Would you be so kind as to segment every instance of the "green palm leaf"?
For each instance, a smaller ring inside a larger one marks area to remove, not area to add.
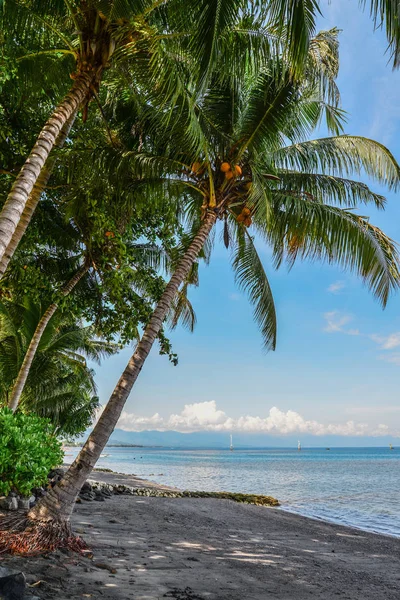
[[[276,219],[266,224],[257,223],[259,229],[273,247],[274,258],[277,266],[286,258],[291,265],[298,258],[316,259],[337,264],[358,274],[365,282],[377,299],[385,307],[390,293],[398,289],[400,282],[400,261],[396,244],[379,229],[370,224],[366,218],[344,209],[303,198],[297,195],[284,194],[276,192]]]
[[[308,173],[293,171],[279,171],[280,184],[277,186],[283,193],[287,192],[303,194],[311,199],[326,203],[333,203],[350,208],[354,208],[360,204],[366,204],[373,203],[379,209],[384,209],[386,202],[385,197],[372,191],[367,185],[361,182],[319,173]]]
[[[329,174],[341,177],[347,177],[348,175],[366,173],[368,176],[391,189],[396,189],[399,183],[400,173],[400,167],[389,150],[379,142],[359,136],[342,135],[334,137],[318,139],[299,143],[282,148],[274,153],[272,158],[276,166],[287,170],[296,170],[309,173],[316,173]]]
[[[254,307],[254,318],[261,331],[266,350],[275,350],[276,345],[277,327],[275,306],[271,289],[266,274],[251,237],[239,226],[237,230],[235,247],[232,254],[232,264],[235,274],[235,280],[241,290],[247,294],[251,303]]]

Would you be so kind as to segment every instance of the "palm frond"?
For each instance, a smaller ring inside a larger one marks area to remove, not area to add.
[[[386,30],[386,34],[392,54],[393,64],[395,68],[398,68],[400,61],[400,30],[399,26],[400,20],[400,6],[397,1],[389,0],[363,0],[359,0],[359,4],[364,8],[366,5],[370,5],[370,13],[374,21],[376,28],[381,27]]]
[[[317,139],[292,145],[282,148],[273,154],[273,161],[278,168],[289,170],[296,170],[309,173],[329,174],[340,177],[345,177],[364,173],[375,180],[391,189],[397,189],[400,179],[400,167],[390,151],[383,145],[373,140],[360,136],[342,135],[334,137]]]
[[[310,41],[314,35],[316,15],[320,14],[319,4],[317,0],[270,0],[267,5],[266,9],[268,13],[270,21],[275,24],[278,30],[284,34],[285,43],[290,62],[292,63],[294,72],[298,75],[302,74],[309,49]]]
[[[259,230],[272,245],[276,267],[280,265],[283,260],[287,260],[291,266],[297,258],[316,259],[337,264],[359,275],[382,305],[386,305],[389,295],[400,287],[399,255],[397,245],[379,229],[370,224],[367,219],[350,211],[307,199],[298,195],[285,194],[276,192],[276,219],[266,224],[257,223]]]
[[[284,193],[289,192],[292,194],[303,194],[313,200],[326,203],[333,203],[350,208],[355,208],[360,204],[366,204],[373,203],[379,209],[384,209],[386,202],[386,198],[379,194],[375,193],[364,183],[345,178],[335,177],[331,175],[316,173],[309,173],[293,171],[279,171],[280,182],[276,187]]]
[[[245,231],[240,225],[237,229],[236,243],[232,255],[232,264],[235,274],[235,280],[241,290],[247,294],[251,303],[254,307],[254,318],[262,333],[265,348],[269,350],[275,350],[276,345],[277,327],[275,306],[271,289],[264,269],[253,242],[246,229]]]

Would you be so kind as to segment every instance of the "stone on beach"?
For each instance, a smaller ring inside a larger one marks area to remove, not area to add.
[[[26,584],[25,576],[22,572],[10,569],[6,567],[0,567],[0,596],[1,600],[22,600],[25,594]]]
[[[12,496],[7,496],[9,497],[1,497],[0,500],[0,508],[4,510],[12,511],[16,511],[18,508],[18,500],[17,498]]]

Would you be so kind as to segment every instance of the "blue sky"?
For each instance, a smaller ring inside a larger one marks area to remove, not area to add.
[[[170,335],[174,349],[179,355],[179,367],[174,367],[154,348],[126,405],[126,412],[118,425],[128,430],[150,429],[263,431],[274,434],[296,433],[357,435],[361,445],[363,434],[400,436],[400,408],[398,386],[400,367],[400,295],[392,297],[386,310],[382,309],[358,279],[336,268],[320,264],[299,263],[289,272],[284,268],[277,272],[272,269],[268,248],[259,244],[260,253],[273,288],[278,316],[279,335],[276,353],[265,354],[247,299],[235,288],[227,251],[218,243],[209,266],[200,268],[201,285],[190,294],[198,319],[195,334],[190,334],[180,329]],[[342,96],[342,107],[349,113],[346,132],[374,138],[387,145],[400,161],[399,129],[400,125],[400,73],[391,71],[384,33],[374,31],[369,15],[360,11],[356,0],[336,0],[322,3],[324,18],[319,19],[319,30],[336,26],[343,30],[340,37],[340,75],[338,81]],[[388,206],[384,214],[366,206],[361,211],[393,238],[400,241],[400,194],[388,194]],[[105,403],[130,355],[128,349],[96,368],[100,400]]]

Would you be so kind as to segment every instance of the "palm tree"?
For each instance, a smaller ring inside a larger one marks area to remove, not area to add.
[[[30,70],[33,60],[35,69],[54,72],[53,86],[63,84],[71,77],[74,83],[64,98],[56,107],[41,131],[33,148],[15,180],[0,215],[0,262],[6,251],[9,260],[23,232],[20,226],[18,235],[14,235],[31,193],[63,126],[81,109],[83,119],[86,119],[89,102],[95,100],[101,110],[100,85],[107,70],[111,69],[110,82],[112,90],[112,68],[123,74],[125,87],[134,86],[137,94],[145,94],[148,101],[174,102],[178,97],[187,97],[187,89],[200,83],[204,87],[216,61],[221,59],[221,50],[230,48],[226,40],[235,36],[253,50],[268,49],[283,34],[290,40],[289,49],[296,63],[300,64],[314,26],[312,14],[295,27],[284,27],[291,11],[277,11],[271,2],[271,11],[258,7],[254,10],[243,0],[238,2],[201,0],[190,6],[181,0],[174,0],[167,3],[156,0],[124,0],[106,3],[95,0],[51,0],[43,7],[41,0],[5,0],[0,24],[5,33],[6,50],[19,68]],[[265,23],[259,34],[252,26],[254,13],[261,22],[268,17],[273,18],[273,37]],[[33,201],[30,210],[24,213],[24,229],[32,213]],[[291,36],[296,36],[296,45],[291,40]],[[251,60],[253,52],[247,53]],[[287,0],[289,6],[294,0]]]
[[[7,251],[7,258],[2,268],[3,272],[31,218],[35,204],[30,195],[62,128],[82,106],[85,119],[89,102],[94,98],[100,107],[98,91],[105,71],[114,63],[121,67],[121,61],[132,63],[139,76],[145,74],[140,80],[140,86],[146,86],[151,81],[153,91],[158,89],[165,100],[185,92],[189,80],[182,77],[182,52],[192,56],[189,72],[204,86],[218,61],[223,68],[236,68],[257,56],[261,48],[269,53],[274,46],[284,49],[292,64],[293,72],[300,74],[315,27],[315,17],[320,11],[317,0],[271,0],[267,3],[256,0],[251,3],[228,0],[200,0],[191,6],[176,0],[165,7],[159,0],[137,1],[124,0],[106,5],[95,0],[83,3],[78,0],[56,0],[46,3],[45,15],[40,0],[26,2],[8,0],[4,3],[1,24],[13,56],[17,53],[17,60],[50,60],[51,67],[58,58],[61,65],[74,80],[74,84],[46,122],[28,158],[16,178],[0,215],[0,265]],[[391,0],[370,0],[370,11],[376,25],[384,24],[396,68],[400,57],[400,7]],[[231,59],[227,60],[223,49],[232,50],[232,43],[243,53],[230,53]],[[254,24],[254,15],[261,26],[258,35]],[[172,56],[178,56],[179,68],[174,63]],[[15,234],[23,212],[23,224]],[[30,197],[30,210],[24,210]],[[250,27],[248,17],[249,7],[251,18]],[[61,77],[58,68],[57,81]],[[367,1],[359,2],[365,7]],[[29,52],[20,54],[27,48]]]
[[[187,218],[201,224],[190,233],[186,252],[179,262],[104,410],[88,440],[62,480],[29,514],[29,519],[40,526],[47,522],[64,527],[73,509],[75,497],[96,462],[116,424],[126,401],[179,290],[208,240],[217,220],[224,221],[224,244],[232,249],[232,263],[238,284],[247,292],[266,347],[274,349],[276,341],[276,316],[271,289],[249,229],[253,224],[256,234],[272,246],[274,259],[277,266],[285,259],[291,263],[298,257],[316,258],[337,263],[358,273],[385,307],[390,292],[400,285],[399,259],[395,245],[384,233],[353,211],[359,203],[371,203],[383,209],[385,199],[349,176],[365,172],[376,181],[393,189],[399,185],[400,169],[390,152],[378,142],[364,138],[339,134],[325,139],[306,140],[324,115],[329,128],[335,133],[341,130],[343,115],[337,106],[338,96],[334,81],[337,66],[335,32],[326,32],[315,40],[302,82],[295,80],[285,59],[272,60],[256,78],[252,76],[243,88],[233,87],[218,79],[205,90],[197,105],[198,122],[202,133],[202,144],[196,156],[186,155],[178,122],[171,126],[163,146],[164,154],[159,156],[130,152],[123,153],[121,172],[130,164],[131,171],[148,169],[150,175],[157,173],[179,189],[181,201],[187,205]],[[187,127],[182,118],[180,127]]]
[[[95,336],[93,327],[82,327],[80,323],[71,325],[62,314],[57,318],[53,318],[42,338],[31,366],[21,398],[20,409],[26,412],[33,412],[50,419],[58,433],[68,435],[77,435],[83,432],[90,423],[98,406],[93,371],[88,368],[86,358],[99,362],[102,358],[114,354],[118,349],[118,345],[104,341]],[[25,297],[22,304],[3,300],[0,304],[0,405],[8,404],[15,380],[32,335],[40,318],[42,308]],[[78,416],[82,419],[79,425]]]
[[[45,311],[38,322],[34,332],[25,353],[24,358],[10,394],[8,406],[14,412],[17,410],[35,355],[38,350],[42,337],[46,329],[59,306],[59,302],[52,302]],[[62,288],[60,292],[61,297],[65,297],[69,295],[80,281],[87,273],[90,267],[90,263],[87,259],[84,263],[68,282]]]
[[[104,296],[107,313],[111,313],[112,301],[110,291],[119,296],[128,307],[130,314],[124,329],[130,333],[121,336],[121,328],[107,332],[108,338],[119,334],[125,344],[138,336],[137,322],[146,320],[142,313],[150,311],[151,303],[147,309],[146,303],[160,296],[164,282],[157,272],[162,267],[167,272],[173,268],[171,259],[162,247],[153,243],[138,243],[136,239],[151,236],[163,241],[162,229],[151,222],[156,218],[159,222],[159,212],[161,208],[167,226],[169,212],[175,223],[172,202],[163,207],[154,195],[145,199],[147,216],[144,224],[140,225],[138,219],[143,203],[137,193],[118,194],[107,179],[94,171],[90,156],[85,156],[83,172],[68,168],[69,179],[73,170],[73,179],[67,189],[63,187],[61,199],[55,198],[55,204],[49,224],[45,223],[40,235],[41,245],[47,255],[46,239],[50,245],[56,236],[58,259],[44,261],[43,270],[57,273],[60,269],[56,262],[65,263],[61,268],[63,279],[67,273],[67,282],[50,290],[51,301],[38,322],[29,343],[9,397],[8,405],[13,411],[17,410],[32,363],[46,329],[61,302],[66,309],[65,300],[68,296],[68,304],[76,307],[75,314],[80,314],[82,290],[89,290],[89,296],[84,303],[96,300],[91,314],[96,313],[98,296]],[[187,296],[187,288],[193,281],[189,277],[185,290],[181,291],[170,313],[170,325],[175,326],[180,321],[193,330],[195,315]],[[36,245],[34,260],[26,256],[23,273],[33,264],[37,267],[41,263],[40,252]],[[18,294],[18,288],[27,286],[21,281],[11,282],[12,269],[6,281],[5,292],[10,281],[13,292]],[[65,220],[64,231],[55,236],[55,222]],[[106,330],[100,314],[94,319],[100,331]],[[169,344],[161,332],[159,338],[165,350]],[[70,297],[72,292],[79,292],[76,300]],[[93,198],[97,198],[93,215]],[[118,280],[113,276],[116,272],[121,275]],[[41,271],[38,278],[44,279]],[[135,190],[134,182],[129,186]],[[90,316],[84,313],[86,319]]]
[[[56,158],[53,153],[44,165],[39,175],[27,200],[19,221],[7,247],[0,263],[0,279],[2,278],[14,253],[18,246],[29,224],[36,209],[38,203],[49,181],[56,162]],[[76,117],[76,112],[71,115],[69,120],[64,124],[55,142],[55,147],[61,149],[67,139]]]

